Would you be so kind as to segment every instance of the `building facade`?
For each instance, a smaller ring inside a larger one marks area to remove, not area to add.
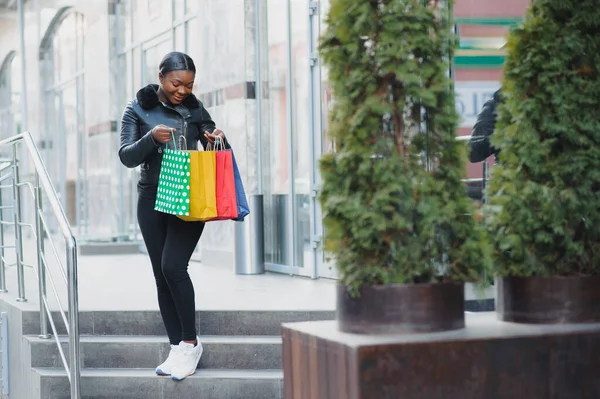
[[[0,139],[25,129],[33,133],[79,241],[135,241],[140,239],[135,214],[137,170],[123,168],[118,158],[120,116],[124,107],[144,85],[158,81],[158,64],[165,53],[175,50],[189,52],[197,66],[195,92],[232,143],[248,196],[263,196],[264,257],[268,270],[312,277],[336,277],[335,268],[322,251],[322,216],[317,200],[320,183],[318,161],[321,155],[335,148],[327,136],[327,116],[331,101],[326,68],[320,65],[316,49],[330,2],[326,0],[25,0],[22,27],[13,4],[0,11]],[[457,0],[454,13],[462,22],[458,29],[463,38],[454,68],[459,108],[464,120],[457,135],[469,134],[476,112],[500,83],[503,37],[511,21],[523,15],[528,0],[511,0],[498,4],[491,0]],[[234,247],[234,222],[209,223],[198,249],[198,257],[210,264],[232,267]],[[481,176],[480,165],[471,165],[467,171],[473,180]],[[24,39],[24,55],[19,48],[20,31]]]

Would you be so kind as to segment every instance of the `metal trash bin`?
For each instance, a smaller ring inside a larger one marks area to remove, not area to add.
[[[234,222],[234,239],[235,243],[234,260],[235,273],[238,275],[249,275],[262,274],[265,272],[264,251],[263,209],[263,195],[252,195],[248,197],[250,213],[243,222]]]

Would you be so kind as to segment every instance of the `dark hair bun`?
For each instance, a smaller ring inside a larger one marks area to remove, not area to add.
[[[176,52],[171,52],[165,55],[159,65],[159,69],[160,73],[164,76],[168,73],[173,71],[180,70],[184,70],[189,71],[196,72],[196,68],[194,62],[190,56],[184,53],[174,51]]]

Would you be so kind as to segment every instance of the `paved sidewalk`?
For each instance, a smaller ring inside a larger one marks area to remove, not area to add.
[[[287,275],[271,274],[248,276],[238,276],[228,268],[207,265],[199,262],[191,262],[189,271],[195,287],[197,310],[335,310],[335,282],[330,280],[313,280],[302,277],[292,277]],[[146,254],[127,255],[80,256],[78,260],[79,276],[79,300],[81,310],[157,310],[156,289],[149,261]],[[26,308],[37,308],[38,299],[37,282],[35,271],[32,267],[25,267],[25,275],[27,303],[20,305]],[[51,266],[52,275],[63,306],[67,307],[67,291],[65,282],[54,259],[51,247],[47,243],[47,256]],[[13,302],[17,295],[17,275],[15,266],[6,269],[8,293],[0,294],[0,298]],[[25,244],[25,262],[32,266],[36,264],[34,242],[27,240]],[[51,286],[48,282],[48,294],[52,308],[58,309]],[[14,262],[13,250],[7,249],[8,262]],[[64,264],[64,252],[61,247],[56,249]]]

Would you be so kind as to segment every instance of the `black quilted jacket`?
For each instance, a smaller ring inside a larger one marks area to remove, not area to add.
[[[161,144],[155,142],[151,135],[151,129],[157,125],[162,124],[176,129],[175,135],[176,143],[187,143],[187,150],[196,150],[198,139],[205,149],[208,141],[204,136],[204,131],[213,132],[215,128],[215,124],[201,102],[192,94],[186,98],[182,104],[174,105],[160,102],[157,93],[158,85],[148,85],[139,91],[136,96],[126,107],[123,114],[121,126],[119,156],[121,161],[126,167],[133,168],[141,165],[141,174],[138,186],[142,189],[156,191],[164,148],[173,148],[173,143]],[[230,148],[229,143],[225,140],[225,147]],[[180,138],[185,133],[185,141]]]

